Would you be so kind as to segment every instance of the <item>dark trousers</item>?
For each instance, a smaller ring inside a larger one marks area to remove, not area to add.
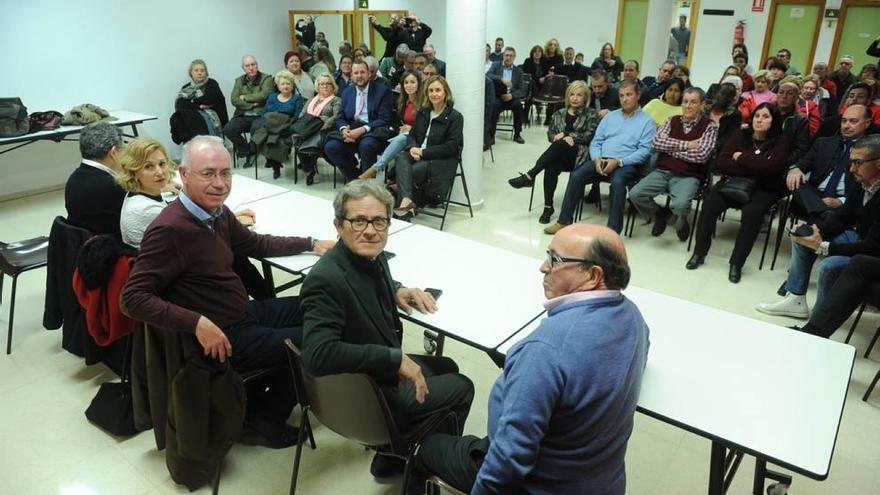
[[[544,172],[543,184],[544,198],[544,205],[552,208],[553,204],[553,200],[560,173],[565,172],[569,172],[573,170],[578,151],[578,145],[571,146],[561,139],[552,143],[538,159],[532,169],[528,171],[528,175],[534,180],[539,173]]]
[[[760,232],[765,214],[780,197],[779,192],[762,189],[754,189],[749,202],[741,206],[735,204],[724,197],[713,187],[704,197],[695,235],[695,243],[694,254],[704,256],[709,252],[716,223],[721,214],[727,209],[732,207],[741,209],[740,227],[737,234],[734,247],[729,260],[729,264],[742,267],[747,259]]]
[[[477,475],[490,446],[489,437],[479,438],[471,435],[463,436],[457,436],[446,434],[434,434],[428,436],[422,443],[417,454],[415,467],[418,474],[424,477],[436,475],[455,488],[466,493],[470,493],[476,480]]]
[[[873,304],[880,303],[880,258],[866,255],[855,255],[849,262],[825,297],[818,301],[812,311],[810,320],[801,330],[814,335],[829,338],[859,306],[865,300]],[[871,300],[872,296],[879,299]]]
[[[395,175],[398,186],[398,201],[405,197],[413,199],[413,186],[423,187],[425,193],[419,197],[429,202],[444,201],[453,182],[458,164],[456,159],[442,159],[413,161],[409,155],[403,153],[395,160]]]
[[[339,169],[346,181],[354,180],[362,172],[370,168],[384,149],[387,143],[370,136],[364,136],[354,143],[348,143],[336,138],[330,138],[324,147],[325,156],[333,165]],[[356,155],[360,156],[360,169],[358,169],[358,162]]]
[[[627,186],[637,181],[641,173],[642,166],[632,165],[627,165],[616,169],[610,174],[610,203],[607,226],[620,234],[623,226],[623,216],[626,204]],[[586,184],[595,182],[603,177],[596,172],[594,162],[588,160],[573,171],[570,175],[558,222],[564,224],[573,224],[573,214],[578,204],[582,199]]]
[[[223,129],[223,133],[234,145],[235,152],[240,156],[246,156],[251,151],[248,143],[243,135],[246,132],[252,132],[259,125],[260,116],[249,116],[241,115],[231,119]]]
[[[517,135],[521,134],[525,113],[522,100],[515,97],[506,102],[499,99],[496,104],[493,111],[491,137],[494,137],[500,113],[505,110],[511,110],[513,114],[513,120],[514,134]]]
[[[793,210],[798,216],[802,216],[810,223],[818,223],[828,214],[834,210],[827,206],[822,200],[822,194],[817,188],[809,184],[804,184],[793,193]]]
[[[409,355],[420,367],[425,378],[429,392],[421,404],[416,401],[414,384],[407,382],[403,382],[394,386],[381,388],[401,431],[405,431],[441,410],[449,409],[455,412],[458,420],[458,431],[450,432],[460,435],[468,415],[474,395],[474,389],[472,381],[458,372],[458,367],[452,359],[441,356]]]

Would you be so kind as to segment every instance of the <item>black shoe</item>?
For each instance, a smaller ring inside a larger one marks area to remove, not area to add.
[[[405,467],[405,461],[399,458],[379,453],[376,453],[371,463],[370,472],[375,478],[386,478],[401,474],[403,474]]]
[[[543,211],[539,219],[539,224],[547,224],[550,222],[551,218],[555,211],[553,207],[544,207]]]
[[[278,449],[287,448],[296,445],[299,437],[299,429],[290,425],[285,424],[281,430],[271,434],[259,431],[246,423],[239,438],[239,442],[246,445],[264,446],[269,448]]]
[[[651,232],[651,236],[657,237],[663,234],[666,229],[668,220],[671,215],[671,211],[665,208],[660,208],[662,209],[658,210],[654,217],[654,225]]]
[[[728,280],[732,283],[739,283],[741,279],[742,273],[742,267],[734,264],[730,265]]]
[[[315,170],[307,173],[306,178],[306,185],[309,186],[313,185],[316,174]]]
[[[686,265],[686,269],[693,270],[697,268],[705,262],[705,256],[703,255],[693,254],[689,261],[688,261]]]
[[[273,170],[273,179],[276,180],[281,177],[281,170],[280,168],[276,168],[274,169]]]
[[[514,188],[516,189],[533,186],[533,180],[526,174],[520,173],[519,176],[508,180],[508,183]]]
[[[598,203],[600,195],[599,190],[594,187],[584,196],[584,202],[588,204],[594,204]]]
[[[787,287],[787,281],[784,281],[780,286],[777,291],[777,294],[783,297],[787,295],[787,290],[786,285]]]
[[[494,135],[490,137],[488,143],[490,146],[494,146],[495,142],[495,140]]]
[[[520,144],[524,144],[525,142],[521,135],[519,134],[515,134],[512,140]]]
[[[679,240],[683,242],[687,241],[690,235],[691,229],[690,225],[686,219],[684,219],[682,227],[676,228],[676,234]]]
[[[245,160],[245,162],[243,166],[243,168],[249,168],[253,166],[256,162],[256,155],[248,155]]]
[[[488,142],[483,144],[483,151],[486,151],[490,149],[490,145],[488,143]]]

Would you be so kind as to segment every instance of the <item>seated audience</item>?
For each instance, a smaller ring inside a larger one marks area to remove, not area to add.
[[[807,138],[810,142],[818,130],[821,122],[821,118],[817,106],[801,104],[802,85],[802,79],[798,76],[786,76],[780,83],[777,92],[777,103],[784,118],[790,113],[798,114],[805,119]]]
[[[741,116],[737,106],[737,102],[739,91],[733,83],[727,82],[723,82],[716,93],[714,101],[705,105],[702,113],[718,124],[718,134],[712,156],[716,156],[720,153],[721,149],[733,133],[739,131],[741,123]]]
[[[786,182],[789,190],[793,192],[792,212],[814,224],[828,216],[833,210],[842,206],[847,197],[851,196],[859,186],[852,173],[848,173],[850,152],[853,144],[864,135],[870,123],[869,114],[866,107],[862,105],[853,105],[842,115],[840,135],[817,138],[807,153],[788,172]]]
[[[413,68],[417,73],[421,73],[424,67],[428,64],[428,60],[426,56],[422,53],[418,53],[415,57],[415,62],[414,60]]]
[[[742,90],[745,91],[752,91],[754,88],[754,81],[751,73],[746,70],[748,67],[748,56],[744,54],[740,53],[733,56],[733,65],[737,67],[740,72],[739,76],[742,80],[743,85]]]
[[[817,125],[812,129],[813,122],[810,120],[811,128],[811,136],[814,138],[820,127],[821,123],[827,113],[827,107],[830,97],[825,95],[829,93],[820,86],[820,80],[818,76],[812,75],[808,75],[803,78],[802,88],[800,97],[797,102],[798,112],[809,119],[813,114],[815,108],[818,121]]]
[[[727,77],[732,76],[738,77],[742,81],[741,73],[742,73],[740,68],[735,65],[729,65],[725,70],[718,82],[710,84],[710,85],[706,91],[706,100],[713,101],[716,93],[720,85]]]
[[[394,160],[407,146],[409,133],[416,120],[416,115],[422,105],[423,94],[422,87],[422,79],[418,72],[408,70],[403,73],[401,84],[401,92],[398,96],[392,119],[391,127],[398,130],[397,135],[390,139],[386,148],[373,165],[359,176],[360,179],[370,179],[376,177],[377,172],[385,170],[386,166]]]
[[[567,225],[573,223],[574,211],[581,200],[587,183],[595,183],[602,179],[611,180],[610,203],[608,218],[608,226],[618,232],[622,231],[627,190],[627,186],[638,179],[642,172],[643,165],[647,162],[650,154],[652,140],[656,132],[656,126],[652,119],[639,108],[639,88],[634,82],[625,79],[619,85],[619,97],[621,108],[610,113],[600,121],[590,146],[590,161],[575,168],[570,175],[560,215],[556,223],[544,229],[545,234],[554,234]],[[600,200],[596,189],[596,200]]]
[[[880,256],[880,197],[877,193],[880,188],[880,135],[864,136],[851,146],[849,158],[849,170],[861,186],[854,191],[840,207],[836,209],[827,217],[812,225],[812,234],[804,236],[792,235],[792,257],[785,288],[787,292],[783,299],[772,303],[761,303],[756,310],[766,314],[807,319],[810,314],[806,299],[812,267],[818,257],[823,257],[818,270],[818,287],[816,305],[821,307],[828,291],[854,255],[861,254]]]
[[[398,155],[395,166],[398,189],[399,206],[394,215],[407,219],[411,217],[416,206],[416,199],[423,200],[425,205],[431,206],[444,202],[452,185],[463,147],[463,115],[453,108],[454,98],[446,80],[439,75],[424,81],[424,98],[408,137],[405,152]],[[420,193],[415,196],[417,187]]]
[[[551,38],[545,43],[543,52],[544,54],[542,61],[546,73],[550,74],[555,72],[558,67],[562,65],[563,61],[560,44],[556,38]]]
[[[718,124],[710,118],[703,116],[704,92],[698,88],[689,88],[684,91],[681,115],[669,117],[655,135],[652,144],[653,150],[659,153],[655,169],[637,183],[631,190],[629,196],[630,200],[648,221],[653,220],[652,236],[662,236],[670,219],[674,220],[674,226],[679,241],[686,241],[692,229],[688,221],[692,202],[707,175],[707,163],[712,156],[716,143]],[[669,194],[669,206],[661,208],[653,198],[660,194]]]
[[[336,123],[337,132],[330,134],[324,147],[325,155],[330,162],[339,169],[346,181],[352,180],[372,166],[387,144],[387,140],[390,136],[388,127],[391,123],[392,117],[391,92],[386,85],[369,81],[369,70],[366,62],[354,62],[352,70],[353,85],[343,90],[341,108]],[[357,159],[355,155],[360,156],[360,167]]]
[[[250,55],[245,55],[242,59],[242,68],[245,73],[236,79],[231,96],[231,102],[235,109],[233,117],[224,128],[223,133],[233,144],[235,152],[239,157],[247,157],[249,163],[256,150],[254,145],[246,141],[244,134],[253,130],[263,112],[266,101],[273,88],[273,77],[259,71],[256,59]]]
[[[836,101],[838,96],[842,94],[838,90],[837,86],[829,77],[827,64],[823,62],[816,62],[813,66],[812,74],[818,78],[819,86],[829,95],[822,98]]]
[[[65,187],[64,198],[68,223],[87,230],[95,235],[119,233],[120,211],[126,194],[116,181],[123,144],[121,131],[117,127],[105,122],[98,122],[84,127],[80,133],[79,144],[80,153],[82,158],[80,166],[75,169],[68,178]]]
[[[563,172],[571,172],[575,167],[584,165],[589,160],[589,146],[600,120],[598,112],[589,106],[590,90],[584,81],[574,81],[568,85],[565,96],[565,106],[553,114],[547,133],[550,146],[542,153],[531,170],[507,181],[513,188],[520,188],[533,186],[538,173],[544,172],[543,190],[544,196],[544,209],[538,221],[542,224],[548,224],[554,212],[553,201],[559,175]]]
[[[347,87],[352,84],[351,74],[353,59],[353,57],[349,55],[341,55],[338,69],[334,72],[333,77],[338,93],[341,93]]]
[[[354,61],[355,60],[362,61],[366,56],[365,52],[362,48],[358,47],[353,50],[352,51],[351,55]]]
[[[275,86],[279,89],[272,93],[266,101],[264,111],[254,131],[253,141],[258,143],[258,149],[266,158],[266,168],[273,168],[273,179],[278,179],[281,174],[282,163],[287,160],[291,147],[289,139],[291,125],[297,120],[302,111],[304,101],[302,97],[294,92],[295,85],[294,76],[290,71],[282,70],[274,76]],[[278,139],[272,139],[268,136],[273,136]]]
[[[744,124],[751,122],[752,114],[757,107],[765,102],[775,104],[777,95],[769,89],[771,81],[769,72],[765,70],[758,70],[754,76],[754,82],[755,90],[742,93],[742,100],[738,107]]]
[[[459,490],[474,494],[505,493],[624,495],[626,488],[625,455],[649,350],[649,330],[637,307],[620,292],[627,287],[631,273],[622,239],[608,228],[591,225],[567,226],[552,239],[542,269],[548,313],[536,330],[508,350],[502,374],[496,381],[489,396],[487,438],[434,434],[425,438],[417,454],[417,475],[411,486],[433,473]]]
[[[307,49],[303,47],[299,47],[299,57],[301,62],[302,70],[307,73],[309,72],[315,63],[315,59],[313,58],[311,52]],[[342,53],[350,53],[352,47],[347,42],[343,42],[348,46],[347,51]]]
[[[485,47],[484,74],[488,72],[494,62],[490,57],[491,53],[491,48],[489,44],[487,43]]]
[[[777,95],[777,106],[783,121],[783,137],[789,141],[789,156],[788,163],[792,165],[805,155],[809,149],[811,140],[808,119],[797,112],[797,102],[801,90],[798,79],[793,76],[788,76],[780,83]]]
[[[740,43],[736,43],[732,46],[731,53],[731,57],[734,58],[738,55],[744,55],[746,58],[746,63],[748,60],[748,50],[745,44]],[[743,67],[740,67],[744,74],[754,75],[755,71],[754,68],[747,64]]]
[[[164,147],[159,141],[151,138],[138,137],[128,144],[120,160],[120,167],[116,180],[127,193],[123,201],[120,216],[120,228],[122,241],[138,250],[145,232],[150,224],[167,205],[170,199],[163,197],[163,193],[169,186],[174,164]]]
[[[880,70],[878,70],[878,66],[874,64],[865,64],[862,68],[857,78],[860,82],[876,81],[880,75]]]
[[[573,47],[567,47],[563,53],[563,63],[556,67],[555,73],[558,75],[562,75],[568,77],[568,81],[571,82],[576,80],[587,81],[590,75],[589,69],[581,64],[575,61],[575,52]]]
[[[529,58],[526,59],[520,67],[521,67],[523,73],[531,75],[534,89],[533,94],[537,94],[540,87],[544,82],[547,73],[544,62],[543,47],[539,45],[534,45],[530,51]]]
[[[493,62],[501,62],[503,58],[503,50],[505,46],[504,38],[499,37],[495,39],[494,45],[494,49],[489,55],[489,59]]]
[[[582,52],[578,52],[575,56],[575,61],[583,65],[584,64],[585,56]]]
[[[289,297],[250,302],[241,281],[233,269],[233,253],[254,257],[291,255],[310,250],[321,255],[334,245],[334,241],[318,241],[308,238],[259,235],[245,228],[223,204],[230,191],[232,174],[230,157],[220,138],[200,135],[185,145],[179,170],[183,188],[178,199],[162,210],[146,231],[137,260],[122,293],[122,302],[131,318],[165,330],[194,334],[206,355],[223,362],[229,357],[233,369],[240,372],[285,364],[284,338],[301,342],[301,314],[297,298]],[[289,375],[279,374],[278,385],[271,388],[280,405],[272,415],[267,411],[249,410],[247,429],[252,440],[274,448],[283,448],[296,444],[299,432],[285,423],[295,402]]]
[[[304,324],[302,348],[305,370],[315,376],[348,373],[366,373],[375,380],[390,407],[396,423],[403,433],[408,433],[412,427],[439,411],[448,409],[456,413],[460,434],[464,427],[474,395],[473,383],[458,371],[457,365],[449,357],[409,355],[401,351],[403,330],[397,309],[410,313],[414,310],[425,313],[437,311],[436,303],[430,294],[416,288],[408,288],[393,280],[384,249],[387,242],[393,198],[379,181],[355,180],[343,186],[334,199],[335,217],[333,221],[341,241],[326,253],[310,271],[303,284],[300,297]],[[404,460],[386,455],[381,450],[374,456],[370,471],[378,479],[403,473]]]
[[[838,115],[834,115],[824,119],[816,137],[824,137],[834,135],[840,132],[841,125],[841,116],[850,106],[857,105],[863,105],[870,109],[873,116],[875,107],[879,107],[871,103],[871,87],[864,83],[858,82],[850,86],[845,95]],[[867,131],[867,135],[880,132],[880,126],[872,122]]]
[[[394,77],[396,73],[403,71],[406,57],[410,50],[409,46],[405,43],[398,44],[398,45],[393,57],[387,57],[382,60],[380,64],[379,70],[384,78],[390,80]]]
[[[422,70],[421,75],[422,79],[426,79],[432,76],[440,75],[437,68],[434,64],[427,64]]]
[[[326,74],[322,74],[317,81],[317,94],[304,105],[299,118],[309,116],[321,119],[324,125],[316,132],[307,136],[302,136],[297,148],[300,167],[306,172],[306,185],[311,186],[314,182],[317,166],[317,160],[327,136],[335,127],[336,120],[341,108],[341,98],[336,95],[337,91],[333,79]]]
[[[319,75],[326,73],[333,74],[336,70],[335,63],[332,55],[329,49],[325,47],[319,47],[315,53],[316,62],[309,71],[309,75],[312,81],[315,81]]]
[[[390,82],[381,77],[378,60],[372,56],[366,56],[364,59],[364,63],[366,63],[369,73],[369,78],[370,82],[374,82],[382,84],[387,87],[392,88],[392,86],[389,86]]]
[[[829,78],[835,85],[837,89],[837,95],[842,98],[847,92],[851,85],[855,84],[857,80],[856,76],[851,71],[853,64],[852,56],[844,55],[839,58],[837,70],[832,71]]]
[[[295,89],[302,98],[306,100],[314,96],[316,89],[313,81],[308,72],[303,69],[300,56],[297,52],[289,51],[285,55],[284,59],[285,67],[294,75]]]
[[[592,108],[597,111],[600,118],[605,116],[609,112],[620,108],[620,105],[616,88],[611,86],[608,74],[602,69],[593,69],[590,79],[592,92],[591,98],[589,103]]]
[[[489,142],[494,144],[494,138],[500,113],[504,110],[509,110],[513,113],[514,141],[521,144],[525,142],[521,135],[522,128],[525,117],[525,111],[522,100],[526,97],[525,88],[522,81],[523,69],[513,64],[517,53],[513,47],[505,47],[503,62],[493,64],[486,76],[495,83],[498,99],[493,114],[489,136]]]
[[[604,70],[609,75],[609,82],[614,83],[619,82],[624,67],[624,63],[619,56],[615,55],[612,43],[604,43],[601,48],[599,55],[592,61],[591,69],[594,71],[598,69]]]
[[[676,64],[672,60],[667,60],[658,68],[658,77],[647,76],[642,81],[643,86],[641,96],[640,104],[645,105],[650,101],[662,95],[665,91],[672,78],[672,74]]]
[[[423,52],[427,59],[429,65],[434,65],[437,71],[436,75],[440,75],[445,77],[446,67],[445,61],[438,59],[436,55],[436,50],[432,44],[426,43],[423,49]]]
[[[624,64],[623,69],[621,73],[621,80],[629,80],[638,83],[641,89],[642,82],[639,78],[640,72],[640,68],[639,63],[635,60],[627,60]]]
[[[175,112],[170,119],[172,139],[176,144],[182,144],[197,135],[221,135],[223,126],[229,121],[225,101],[225,97],[216,81],[208,77],[208,72],[205,62],[199,58],[191,62],[189,72],[190,81],[181,88],[175,101]]]
[[[681,79],[684,83],[686,88],[692,87],[690,80],[690,70],[686,67],[681,65],[677,65],[673,71],[673,78]]]
[[[782,62],[775,58],[771,57],[765,65],[766,70],[768,70],[770,83],[769,90],[774,93],[777,92],[779,84],[786,76],[787,66]]]
[[[717,220],[727,208],[733,207],[741,210],[740,226],[730,258],[729,281],[737,284],[741,278],[742,268],[756,240],[762,225],[765,213],[785,194],[782,176],[788,161],[789,142],[783,135],[781,114],[774,104],[763,103],[753,112],[750,127],[731,136],[725,144],[715,164],[715,172],[723,174],[722,179],[708,190],[705,195],[696,230],[694,253],[685,266],[691,271],[703,264],[710,247]]]
[[[682,111],[682,96],[685,89],[685,84],[681,79],[673,78],[668,83],[666,89],[660,98],[652,99],[644,106],[643,111],[649,115],[658,127],[663,126],[669,117],[681,115]]]
[[[776,58],[780,62],[785,66],[786,70],[785,75],[791,75],[798,76],[802,74],[798,68],[791,64],[791,52],[786,48],[782,48],[778,50]]]

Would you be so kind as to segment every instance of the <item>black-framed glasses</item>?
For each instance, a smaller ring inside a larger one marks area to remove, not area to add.
[[[873,157],[864,159],[850,159],[848,164],[852,167],[859,167],[862,165],[872,161],[877,160],[880,156],[875,156],[877,157]]]
[[[575,263],[596,264],[592,261],[587,259],[573,258],[564,257],[554,253],[549,250],[545,252],[547,256],[546,261],[551,269],[562,263]]]
[[[378,232],[386,231],[390,223],[390,217],[375,217],[371,219],[368,219],[364,217],[357,217],[355,218],[343,218],[342,220],[350,222],[353,230],[357,231],[361,231],[365,230],[368,224],[372,224],[373,228]]]

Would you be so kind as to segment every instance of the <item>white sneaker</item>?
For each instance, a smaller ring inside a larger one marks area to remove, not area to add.
[[[805,295],[796,295],[789,293],[781,300],[771,303],[760,303],[756,309],[760,312],[770,315],[779,316],[785,316],[802,319],[808,319],[810,314]]]

